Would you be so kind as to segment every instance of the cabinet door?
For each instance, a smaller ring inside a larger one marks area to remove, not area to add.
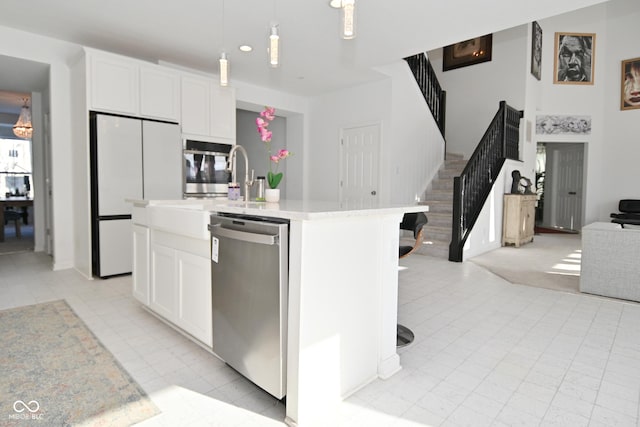
[[[183,172],[181,139],[179,125],[149,121],[144,121],[142,125],[143,141],[143,198],[148,200],[159,199],[182,199],[183,193],[182,176]]]
[[[182,132],[186,134],[200,135],[205,136],[209,135],[211,123],[210,121],[211,113],[210,101],[211,93],[211,84],[209,80],[205,78],[200,78],[193,76],[183,76],[181,80],[181,116]]]
[[[208,346],[212,346],[212,312],[211,289],[211,271],[209,259],[180,251],[176,251],[178,275],[178,304],[177,323],[182,329]]]
[[[180,104],[179,93],[179,88],[180,82],[178,74],[156,67],[144,66],[140,68],[140,115],[149,117],[168,120],[177,122],[179,119],[179,108]]]
[[[212,113],[211,118],[211,135],[219,139],[228,140],[232,143],[236,138],[236,107],[235,92],[233,88],[229,87],[223,87],[216,84],[212,85],[211,106]]]
[[[134,224],[132,227],[133,235],[133,263],[132,268],[133,296],[144,305],[149,305],[149,228]]]
[[[175,250],[152,242],[151,247],[151,289],[149,306],[154,311],[166,319],[175,323],[176,319],[177,303],[176,269]]]
[[[134,115],[138,114],[138,95],[139,91],[138,80],[138,65],[135,61],[131,61],[115,56],[92,53],[90,57],[90,73],[89,77],[91,92],[90,99],[91,109],[99,111],[107,111]]]

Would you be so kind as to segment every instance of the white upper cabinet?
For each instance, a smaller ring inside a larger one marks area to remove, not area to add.
[[[138,113],[138,89],[139,85],[138,76],[138,67],[135,61],[113,55],[102,54],[91,51],[89,58],[89,85],[90,89],[89,102],[91,110],[114,112],[133,115]]]
[[[87,99],[90,110],[180,123],[183,137],[208,141],[234,144],[236,139],[236,100],[234,87],[220,87],[217,80],[209,77],[89,48],[85,48],[87,60],[87,87],[89,91]]]
[[[179,97],[180,89],[180,82],[179,75],[171,70],[167,70],[159,66],[149,65],[140,66],[140,115],[144,117],[163,119],[176,122],[179,120],[179,111],[180,101]]]
[[[230,87],[220,87],[216,80],[195,75],[183,74],[181,81],[181,121],[183,136],[190,137],[214,142],[235,143],[236,135],[236,121],[235,90]]]
[[[211,83],[209,79],[192,76],[182,76],[181,83],[181,122],[183,134],[203,135],[210,135],[211,119],[211,112],[210,97]]]
[[[178,72],[158,65],[122,56],[91,49],[87,49],[89,69],[88,76],[89,90],[89,105],[91,110],[109,112],[146,118],[150,118],[175,122],[179,121],[180,93],[180,80]]]

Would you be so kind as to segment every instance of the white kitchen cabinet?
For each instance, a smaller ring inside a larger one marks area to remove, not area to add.
[[[208,79],[192,76],[182,76],[181,81],[181,124],[183,134],[204,135],[209,135],[211,124],[211,112],[210,97],[211,83]]]
[[[180,79],[178,74],[172,70],[168,70],[159,66],[149,65],[140,66],[140,116],[178,122],[180,113]]]
[[[236,136],[236,101],[234,88],[228,87],[222,87],[216,82],[212,84],[211,97],[211,110],[212,114],[211,125],[211,135],[222,140],[226,140],[229,142],[235,142]]]
[[[135,61],[122,57],[91,50],[89,54],[89,67],[88,84],[90,89],[89,104],[90,109],[98,111],[105,111],[133,115],[138,114],[139,81],[138,65]]]
[[[156,313],[197,340],[209,347],[212,345],[212,311],[211,288],[211,272],[209,256],[202,256],[202,248],[208,249],[208,241],[201,241],[155,230],[151,225],[150,248],[150,296],[148,305],[149,309]],[[136,229],[134,229],[134,239],[136,239]],[[134,296],[136,291],[134,284]]]
[[[177,308],[176,263],[175,249],[152,242],[150,255],[151,261],[151,290],[150,295],[149,308],[158,314],[171,322],[175,323]]]
[[[92,49],[87,49],[88,66],[89,110],[100,111],[178,122],[180,114],[180,75],[178,71],[158,65],[126,57]]]
[[[212,325],[211,272],[210,262],[208,258],[198,256],[182,251],[176,251],[177,269],[178,304],[177,325],[191,335],[207,345],[212,346]]]
[[[132,270],[133,292],[133,296],[144,305],[149,305],[149,231],[148,227],[133,223],[132,227],[133,237],[133,261]]]
[[[533,241],[534,236],[535,216],[535,207],[538,197],[534,194],[529,195],[519,194],[504,194],[503,222],[503,228],[502,245],[513,244],[518,247],[522,244]]]
[[[179,126],[174,124],[145,120],[142,124],[143,145],[142,149],[143,195],[145,199],[164,199],[169,200],[182,198],[183,194],[183,163],[181,138]]]
[[[234,143],[236,130],[235,107],[235,93],[232,87],[220,87],[216,80],[194,75],[184,74],[181,79],[181,122],[183,135],[194,138],[216,142]]]

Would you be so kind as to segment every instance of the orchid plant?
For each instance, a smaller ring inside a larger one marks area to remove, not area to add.
[[[276,189],[283,178],[283,173],[278,171],[279,163],[283,160],[291,155],[292,153],[285,149],[281,149],[275,154],[272,153],[271,143],[272,133],[268,128],[269,124],[275,117],[275,108],[267,106],[256,119],[257,130],[261,139],[265,144],[269,159],[269,171],[267,175],[267,181],[270,189]]]

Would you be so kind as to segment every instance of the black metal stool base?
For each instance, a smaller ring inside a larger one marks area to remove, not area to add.
[[[397,347],[403,347],[411,343],[414,339],[414,335],[412,331],[406,327],[402,325],[398,324],[397,327]]]

